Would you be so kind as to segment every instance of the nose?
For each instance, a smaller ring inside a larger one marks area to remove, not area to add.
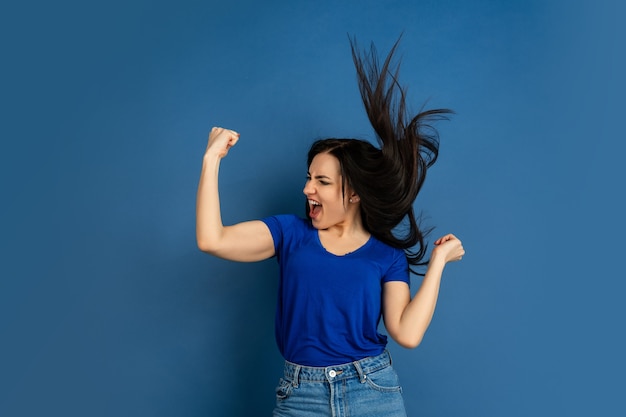
[[[314,189],[311,183],[311,181],[309,178],[305,183],[303,190],[303,193],[308,196],[314,193]]]

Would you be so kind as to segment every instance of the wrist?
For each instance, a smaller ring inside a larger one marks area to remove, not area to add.
[[[429,262],[429,266],[438,266],[442,268],[446,265],[446,260],[444,254],[440,254],[438,251],[434,250],[431,255],[430,261]]]
[[[203,163],[219,162],[222,158],[218,153],[211,150],[212,149],[207,149],[204,155],[203,156]]]

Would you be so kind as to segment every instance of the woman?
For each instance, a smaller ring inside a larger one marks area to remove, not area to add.
[[[276,321],[276,340],[285,361],[285,373],[277,389],[277,404],[273,416],[405,416],[401,390],[386,347],[387,338],[376,330],[382,316],[388,335],[403,347],[413,348],[419,344],[433,316],[444,266],[451,261],[460,260],[465,253],[461,243],[452,233],[436,239],[429,263],[423,262],[426,250],[423,233],[416,221],[412,206],[423,183],[427,168],[437,160],[439,136],[427,123],[444,116],[449,110],[427,110],[407,119],[404,92],[397,83],[398,67],[392,72],[390,66],[397,42],[380,68],[373,47],[369,56],[361,57],[354,42],[350,41],[360,90],[370,122],[377,134],[380,148],[359,139],[326,139],[315,142],[308,153],[308,177],[303,191],[307,201],[306,220],[289,214],[224,226],[221,220],[218,190],[219,163],[239,140],[237,131],[216,127],[211,130],[204,158],[197,199],[197,240],[200,250],[225,259],[246,262],[259,261],[275,256],[281,266]],[[411,300],[408,272],[426,265],[427,269],[419,290]]]

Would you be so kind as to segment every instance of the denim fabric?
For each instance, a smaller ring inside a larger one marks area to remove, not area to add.
[[[284,375],[276,390],[277,404],[272,416],[277,417],[407,417],[397,375],[392,367],[390,354],[386,351],[380,355],[345,364],[327,367],[308,367],[286,362]]]

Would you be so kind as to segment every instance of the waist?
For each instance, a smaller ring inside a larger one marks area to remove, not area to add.
[[[391,365],[392,362],[390,353],[386,350],[381,354],[376,356],[364,358],[357,361],[342,364],[324,367],[303,366],[285,360],[285,378],[297,384],[299,381],[321,382],[326,381],[334,381],[357,377],[363,381],[366,375]]]

